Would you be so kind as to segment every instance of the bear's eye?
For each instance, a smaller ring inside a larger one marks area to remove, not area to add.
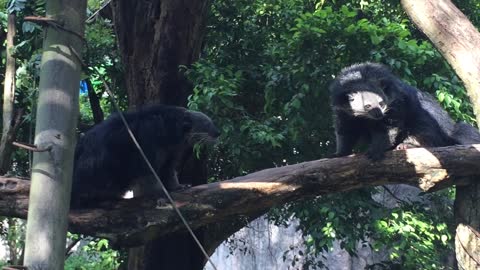
[[[364,108],[365,110],[369,110],[372,106],[369,104],[365,105]]]
[[[385,108],[386,107],[386,103],[382,101],[378,104],[382,107],[380,108]]]

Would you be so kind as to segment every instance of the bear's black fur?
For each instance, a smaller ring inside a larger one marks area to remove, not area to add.
[[[118,113],[114,113],[111,117],[86,132],[79,140],[75,149],[72,195],[72,207],[77,207],[94,204],[98,201],[119,198],[134,184],[148,185],[142,188],[148,193],[144,196],[163,196],[160,185],[155,180],[129,135]],[[124,113],[125,118],[137,140],[167,189],[172,190],[180,189],[175,169],[179,161],[184,148],[197,142],[213,141],[221,134],[207,115],[180,107],[161,105],[153,105],[131,112]]]
[[[368,144],[367,156],[373,160],[381,159],[385,151],[393,149],[403,142],[413,143],[426,147],[436,147],[476,142],[480,142],[480,134],[475,128],[463,122],[455,123],[448,114],[435,100],[432,96],[417,89],[405,83],[392,74],[385,65],[367,62],[350,66],[342,70],[330,86],[331,103],[334,114],[334,123],[337,141],[337,149],[336,156],[343,156],[351,154],[354,147],[358,141],[363,140]],[[375,119],[353,112],[350,102],[352,93],[366,92],[374,93],[383,99],[386,106],[385,113],[379,118]]]

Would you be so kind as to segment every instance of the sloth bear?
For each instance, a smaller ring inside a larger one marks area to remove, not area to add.
[[[337,146],[336,156],[345,156],[351,154],[354,147],[359,140],[367,141],[368,147],[366,154],[371,160],[378,160],[383,158],[385,151],[394,149],[398,147],[402,148],[404,143],[412,146],[438,147],[459,144],[468,144],[480,142],[480,133],[473,127],[463,122],[455,123],[448,114],[435,100],[432,96],[405,83],[391,73],[385,65],[367,62],[353,65],[343,69],[330,86],[331,104],[334,115],[334,123]]]

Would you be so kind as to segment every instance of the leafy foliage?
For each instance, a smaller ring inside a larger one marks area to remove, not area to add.
[[[432,223],[432,216],[429,216],[415,205],[411,205],[411,210],[405,209],[396,209],[388,216],[376,221],[377,231],[380,235],[376,238],[381,240],[375,243],[374,249],[378,250],[384,246],[391,247],[390,260],[389,264],[396,264],[401,265],[406,269],[438,269],[443,268],[441,255],[439,249],[445,252],[449,245],[450,236],[446,224],[440,220],[433,220],[437,223]]]
[[[474,25],[478,28],[480,25],[480,3],[476,0],[453,0],[454,5],[460,9]]]
[[[13,0],[11,1],[10,1],[7,8],[7,12],[10,13],[21,11],[24,9],[27,1],[25,0]]]
[[[81,246],[80,250],[78,250],[68,257],[65,263],[65,270],[116,270],[120,266],[121,260],[121,256],[119,252],[111,249],[110,248],[107,240],[103,239],[91,239],[89,240],[87,239],[85,244]],[[72,239],[78,238],[78,235],[70,235]]]

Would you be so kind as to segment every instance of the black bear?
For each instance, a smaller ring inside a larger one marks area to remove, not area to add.
[[[160,185],[154,178],[130,137],[118,113],[114,113],[106,120],[90,129],[78,141],[75,152],[72,192],[72,207],[77,207],[94,204],[98,201],[119,198],[130,188],[136,184],[144,185],[145,196],[153,196],[158,197],[163,195]],[[209,117],[202,113],[189,110],[181,107],[161,105],[152,105],[130,112],[124,113],[125,118],[135,136],[166,188],[171,191],[182,188],[177,179],[176,167],[185,148],[196,143],[213,142],[219,137],[220,133]]]

